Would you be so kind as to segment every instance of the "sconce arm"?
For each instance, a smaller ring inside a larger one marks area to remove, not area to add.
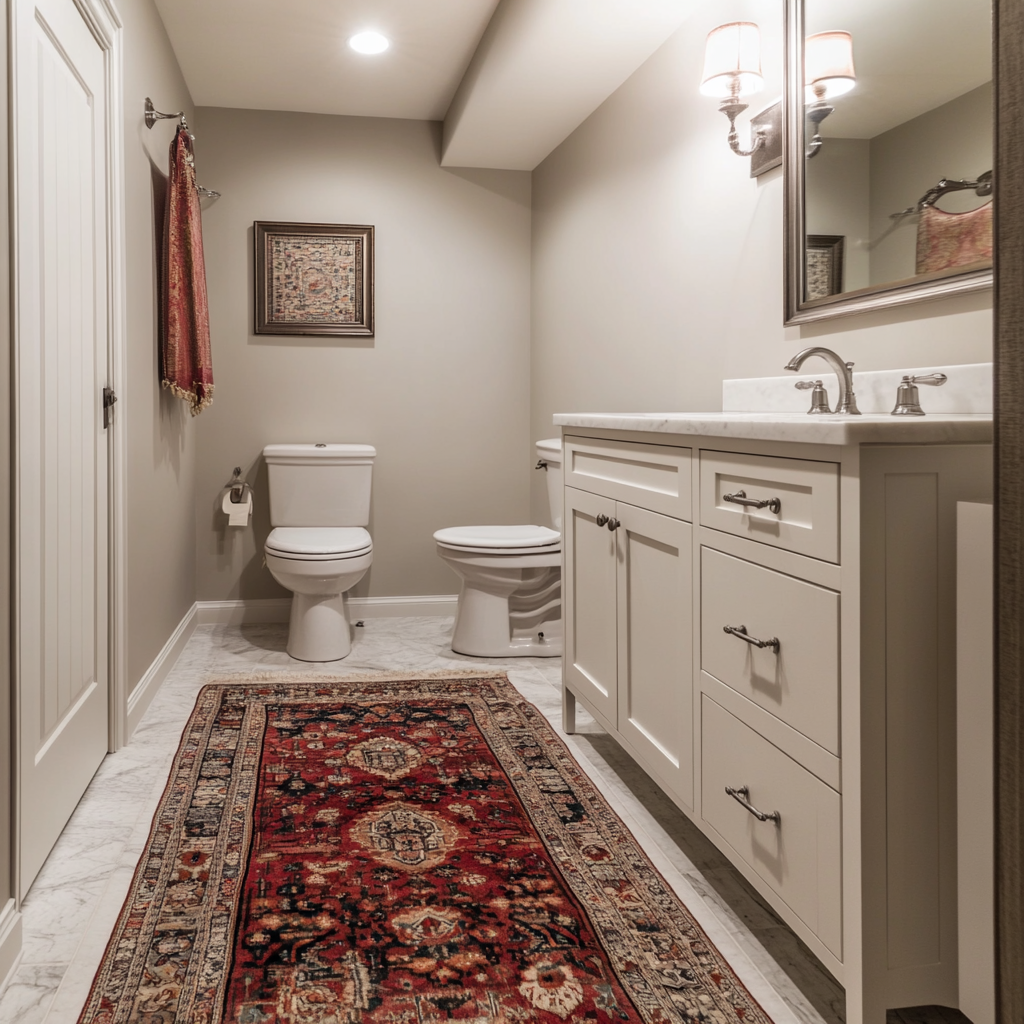
[[[806,115],[807,119],[814,125],[814,133],[808,145],[806,153],[806,159],[810,159],[817,155],[824,143],[820,133],[821,124],[835,109],[820,99],[808,108]]]
[[[734,153],[742,157],[748,157],[754,154],[766,144],[767,127],[759,126],[752,129],[752,147],[748,150],[741,149],[739,143],[739,137],[735,122],[738,115],[747,109],[748,104],[740,103],[731,98],[726,98],[720,105],[719,109],[728,117],[730,124],[728,143]]]

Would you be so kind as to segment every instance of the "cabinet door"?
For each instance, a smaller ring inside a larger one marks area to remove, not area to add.
[[[690,524],[619,502],[615,513],[621,525],[615,530],[617,542],[619,730],[660,781],[688,806],[693,806],[692,721],[692,559]]]
[[[605,727],[614,730],[617,724],[616,647],[616,536],[603,525],[597,525],[598,515],[610,521],[615,515],[615,501],[568,487],[565,491],[563,545],[565,576],[563,582],[567,620],[565,624],[565,678],[571,689],[584,700]]]

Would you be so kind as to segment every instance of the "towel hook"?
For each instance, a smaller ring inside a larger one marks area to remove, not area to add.
[[[148,96],[145,101],[145,121],[147,128],[152,129],[157,121],[163,119],[178,119],[183,128],[188,132],[188,126],[185,113],[181,111],[173,113],[165,113],[157,111],[154,106],[151,99]],[[190,132],[190,137],[195,138],[193,137]]]
[[[164,113],[156,110],[151,99],[147,97],[144,104],[145,116],[145,121],[147,128],[152,129],[158,120],[165,119],[177,119],[182,127],[194,142],[195,136],[189,129],[185,113],[181,111],[173,113]],[[220,198],[221,193],[204,187],[196,183],[196,189],[200,196],[207,198]]]

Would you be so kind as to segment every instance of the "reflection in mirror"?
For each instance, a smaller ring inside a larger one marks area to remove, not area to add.
[[[789,262],[790,274],[804,279],[789,290],[789,323],[886,305],[989,283],[992,254],[992,160],[991,5],[984,0],[788,0],[790,7],[803,2],[804,75],[803,222]],[[793,267],[797,240],[801,241],[802,266]],[[792,223],[797,194],[791,193],[789,215]],[[790,94],[795,93],[796,73],[790,74]],[[829,41],[827,53],[818,44]]]

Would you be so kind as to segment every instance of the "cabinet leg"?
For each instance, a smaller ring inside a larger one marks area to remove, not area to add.
[[[575,696],[568,688],[563,685],[562,690],[562,729],[565,734],[571,734],[575,733],[576,727],[576,700]]]

